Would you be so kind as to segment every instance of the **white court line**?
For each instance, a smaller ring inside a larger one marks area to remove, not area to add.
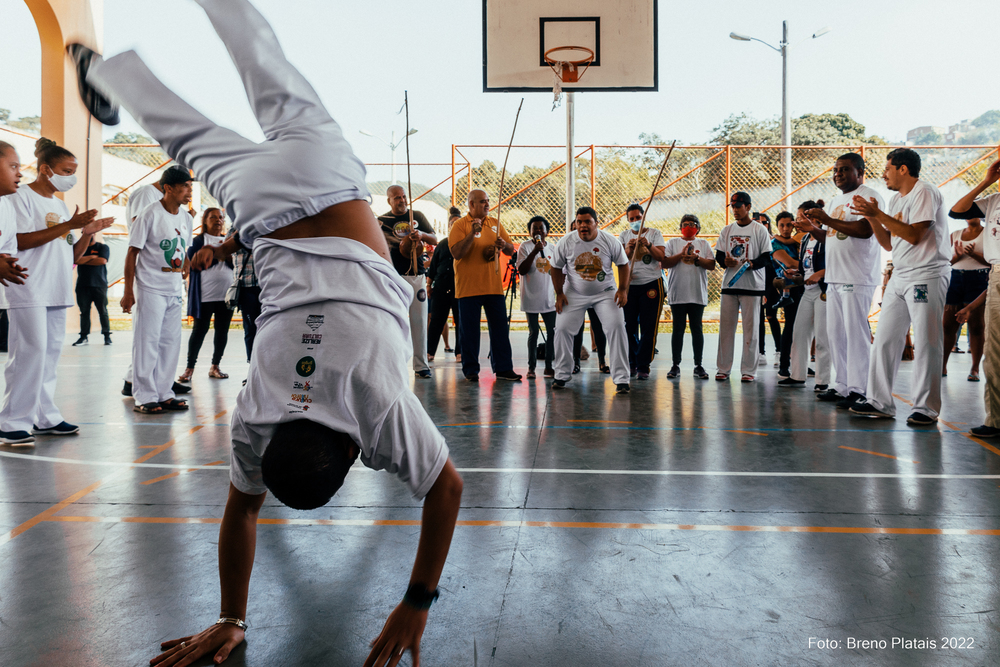
[[[730,471],[639,470],[545,469],[519,468],[457,468],[458,473],[477,474],[561,474],[596,475],[666,476],[793,478],[852,478],[875,479],[946,479],[969,480],[1000,480],[1000,475],[892,473],[786,472]],[[228,471],[230,466],[202,466],[186,464],[163,464],[81,460],[5,452],[0,452],[1,457],[81,465],[133,468],[143,468]],[[362,466],[354,469],[355,472],[378,472]]]

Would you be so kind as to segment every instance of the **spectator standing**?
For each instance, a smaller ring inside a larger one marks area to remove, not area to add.
[[[793,272],[797,274],[800,270],[799,255],[800,243],[793,238],[795,216],[786,210],[777,215],[775,222],[778,232],[771,240],[771,262],[775,277],[771,282],[769,293],[773,299],[775,294],[781,296],[768,303],[769,311],[774,316],[773,332],[777,327],[778,335],[776,353],[778,357],[779,381],[789,377],[790,352],[796,314],[802,291],[801,287],[778,290],[776,281],[784,281],[787,273]],[[777,318],[778,309],[784,309],[784,326],[783,330]]]
[[[90,236],[90,246],[77,261],[76,299],[80,310],[80,336],[72,346],[87,345],[91,322],[91,304],[97,309],[105,345],[112,345],[108,308],[108,298],[107,265],[110,254],[109,246],[97,241],[96,236]]]
[[[461,342],[458,305],[455,295],[455,283],[454,260],[449,247],[449,239],[446,237],[439,242],[435,248],[427,271],[427,287],[431,312],[428,328],[428,360],[434,359],[440,338],[445,337],[445,351],[449,352],[447,337],[449,312],[453,315],[456,324],[454,353],[457,361],[461,361]],[[453,207],[449,220],[449,232],[460,216],[457,207]]]
[[[544,371],[544,377],[554,377],[554,332],[556,319],[555,304],[555,294],[551,277],[553,250],[552,246],[546,242],[549,228],[549,222],[542,216],[535,216],[528,222],[528,231],[532,239],[521,244],[516,258],[517,270],[521,277],[520,290],[520,299],[521,309],[525,313],[529,329],[528,344],[528,366],[527,379],[536,379],[535,371],[537,360],[537,344],[539,329],[538,319],[540,315],[546,328]]]
[[[252,250],[237,244],[237,248],[232,257],[234,283],[237,285],[237,304],[241,314],[244,333],[244,340],[248,364],[251,356],[257,329],[256,321],[261,313],[260,295],[261,291],[255,269]],[[236,234],[235,228],[226,239],[233,238]]]
[[[690,324],[695,364],[694,377],[707,380],[709,376],[702,366],[704,342],[702,326],[702,317],[708,302],[708,272],[715,269],[716,263],[712,256],[712,247],[706,240],[696,237],[701,228],[699,219],[695,215],[687,214],[681,218],[680,226],[681,238],[673,238],[666,242],[663,266],[668,270],[667,283],[667,296],[673,320],[671,343],[672,347],[672,366],[667,374],[667,378],[675,378],[679,376],[685,327]]]
[[[665,243],[662,232],[654,228],[644,226],[642,236],[638,236],[643,216],[643,208],[638,204],[631,204],[626,211],[629,228],[623,231],[619,237],[630,259],[635,255],[635,259],[632,263],[632,273],[627,304],[623,308],[628,339],[630,374],[643,380],[648,379],[657,339],[660,315],[662,311],[665,293],[661,264],[665,255]]]
[[[983,227],[979,218],[969,218],[965,229],[957,230],[951,234],[953,253],[951,260],[952,268],[943,321],[944,333],[944,359],[942,375],[946,375],[949,356],[955,347],[962,325],[956,318],[957,312],[975,301],[978,296],[986,291],[989,283],[990,265],[984,257],[984,245]],[[972,356],[972,365],[967,380],[978,382],[984,342],[984,320],[985,304],[971,310],[968,317],[969,345]]]
[[[176,381],[180,383],[190,383],[201,347],[214,318],[214,343],[212,361],[208,376],[214,379],[225,379],[230,377],[220,369],[219,365],[226,349],[233,312],[225,302],[226,293],[233,280],[234,266],[230,259],[223,262],[215,261],[209,268],[202,271],[193,268],[189,274],[188,297],[188,316],[193,318],[194,324],[189,338],[187,366],[182,375]],[[208,208],[202,214],[202,232],[193,241],[187,251],[189,261],[203,246],[219,246],[224,242],[225,214],[220,208]]]
[[[485,312],[489,332],[491,367],[499,380],[520,381],[522,376],[514,372],[503,286],[499,270],[500,252],[513,256],[514,248],[506,231],[496,218],[489,217],[490,203],[488,195],[483,190],[471,190],[468,199],[469,214],[455,222],[449,234],[449,247],[454,259],[456,294],[459,304],[462,350],[462,367],[465,378],[473,383],[479,381],[480,321],[481,313]]]
[[[758,327],[758,338],[760,355],[759,366],[767,366],[766,347],[767,332],[769,328],[774,344],[773,367],[780,368],[781,334],[780,321],[778,317],[777,304],[781,297],[781,293],[773,287],[773,281],[778,276],[772,261],[764,266],[764,293],[761,300],[761,310]],[[755,212],[751,218],[764,226],[768,234],[773,237],[773,232],[771,218],[764,212]]]
[[[420,211],[412,211],[413,230],[410,223],[410,208],[405,188],[399,185],[391,185],[385,193],[391,210],[378,218],[389,249],[391,260],[396,271],[412,286],[413,294],[410,309],[409,324],[412,343],[412,368],[417,378],[431,379],[428,358],[427,330],[428,323],[428,312],[426,280],[426,269],[421,259],[424,243],[436,244],[437,240],[432,227]]]

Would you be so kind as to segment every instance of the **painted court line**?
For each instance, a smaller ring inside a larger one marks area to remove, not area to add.
[[[918,464],[920,461],[911,461],[899,458],[895,456],[872,451],[869,450],[859,449],[847,446],[840,446],[839,448],[856,452],[869,454],[871,455],[897,460]]]
[[[219,461],[211,462],[195,468],[188,468],[187,470],[175,472],[145,481],[140,483],[143,485],[150,485],[168,479],[173,478],[185,473],[194,472],[198,470],[202,470],[212,466],[218,466],[226,461],[220,460]]]
[[[873,527],[863,526],[798,526],[704,525],[688,524],[535,521],[482,520],[478,521],[458,520],[456,527],[587,529],[724,532],[759,532],[837,534],[949,535],[1000,536],[1000,529],[916,528]],[[50,516],[41,521],[72,523],[200,524],[221,524],[220,518],[134,517]],[[421,526],[421,520],[295,519],[258,519],[258,525],[309,526],[416,527]]]

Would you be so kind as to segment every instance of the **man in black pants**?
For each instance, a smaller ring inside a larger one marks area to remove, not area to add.
[[[80,336],[72,346],[87,345],[90,328],[90,309],[93,304],[97,309],[106,346],[111,344],[110,324],[107,308],[107,264],[110,252],[108,245],[96,242],[96,236],[91,236],[89,247],[77,262],[77,272],[76,297],[80,312]]]
[[[454,353],[458,362],[462,354],[458,304],[455,293],[454,259],[449,248],[449,239],[445,237],[439,241],[433,253],[427,272],[427,291],[430,304],[430,321],[428,326],[427,345],[428,360],[433,360],[450,312],[454,316],[455,328],[455,340]],[[451,219],[449,228],[460,215]]]
[[[638,204],[631,204],[626,211],[629,227],[620,234],[619,239],[625,247],[626,253],[630,258],[635,254],[628,300],[624,309],[625,322],[628,335],[630,371],[632,376],[636,376],[640,379],[648,379],[657,337],[660,314],[662,310],[665,294],[661,265],[665,255],[665,242],[661,231],[645,226],[641,237],[637,235],[643,219],[643,208]]]

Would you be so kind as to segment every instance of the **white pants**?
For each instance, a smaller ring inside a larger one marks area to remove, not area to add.
[[[198,0],[227,48],[242,79],[249,103],[267,140],[259,144],[209,120],[161,83],[134,52],[125,52],[89,69],[87,82],[126,109],[147,132],[158,141],[170,157],[193,171],[218,201],[223,202],[247,247],[256,238],[342,202],[366,199],[365,168],[347,143],[338,124],[330,117],[312,86],[286,59],[270,26],[247,0]]]
[[[734,358],[734,347],[737,322],[742,312],[743,336],[743,348],[741,358],[741,374],[756,377],[759,356],[759,341],[758,320],[760,316],[761,296],[722,294],[720,302],[720,333],[717,357],[717,371],[728,375],[731,371]]]
[[[614,302],[615,290],[610,290],[595,296],[584,296],[569,290],[564,290],[568,301],[561,313],[557,315],[554,339],[555,347],[555,379],[567,381],[571,378],[574,363],[573,340],[580,329],[587,309],[592,307],[597,314],[608,340],[608,359],[615,384],[629,384],[630,372],[628,360],[628,345],[623,310]]]
[[[43,429],[58,425],[64,420],[54,401],[57,378],[57,367],[65,335],[67,307],[41,307],[9,308],[8,358],[4,370],[6,384],[0,416],[0,431],[31,431],[33,426]]]
[[[133,397],[137,405],[162,402],[176,397],[172,389],[173,376],[176,371],[180,353],[181,336],[182,300],[181,296],[166,296],[137,288],[133,327],[132,365],[134,370]]]
[[[814,335],[816,342],[816,367],[815,384],[820,385],[829,385],[831,363],[827,332],[827,301],[823,299],[822,289],[818,286],[806,287],[799,302],[794,324],[790,357],[790,378],[804,382],[807,378],[811,345]]]
[[[990,273],[985,308],[985,323],[986,327],[983,362],[985,417],[984,425],[1000,429],[1000,265],[994,265]]]
[[[413,288],[413,297],[409,309],[409,322],[413,353],[412,358],[412,367],[415,372],[429,370],[427,354],[428,308],[427,298],[426,275],[417,276],[403,276],[403,279]]]
[[[886,287],[872,351],[868,387],[868,402],[879,411],[894,415],[895,407],[892,393],[894,381],[905,345],[906,336],[912,323],[913,329],[914,356],[910,392],[914,411],[936,419],[941,407],[941,382],[943,359],[943,315],[950,276],[904,283],[893,276]]]
[[[833,389],[839,394],[846,397],[852,392],[867,396],[869,365],[871,350],[871,330],[868,319],[876,286],[827,283],[827,335],[834,373]]]

